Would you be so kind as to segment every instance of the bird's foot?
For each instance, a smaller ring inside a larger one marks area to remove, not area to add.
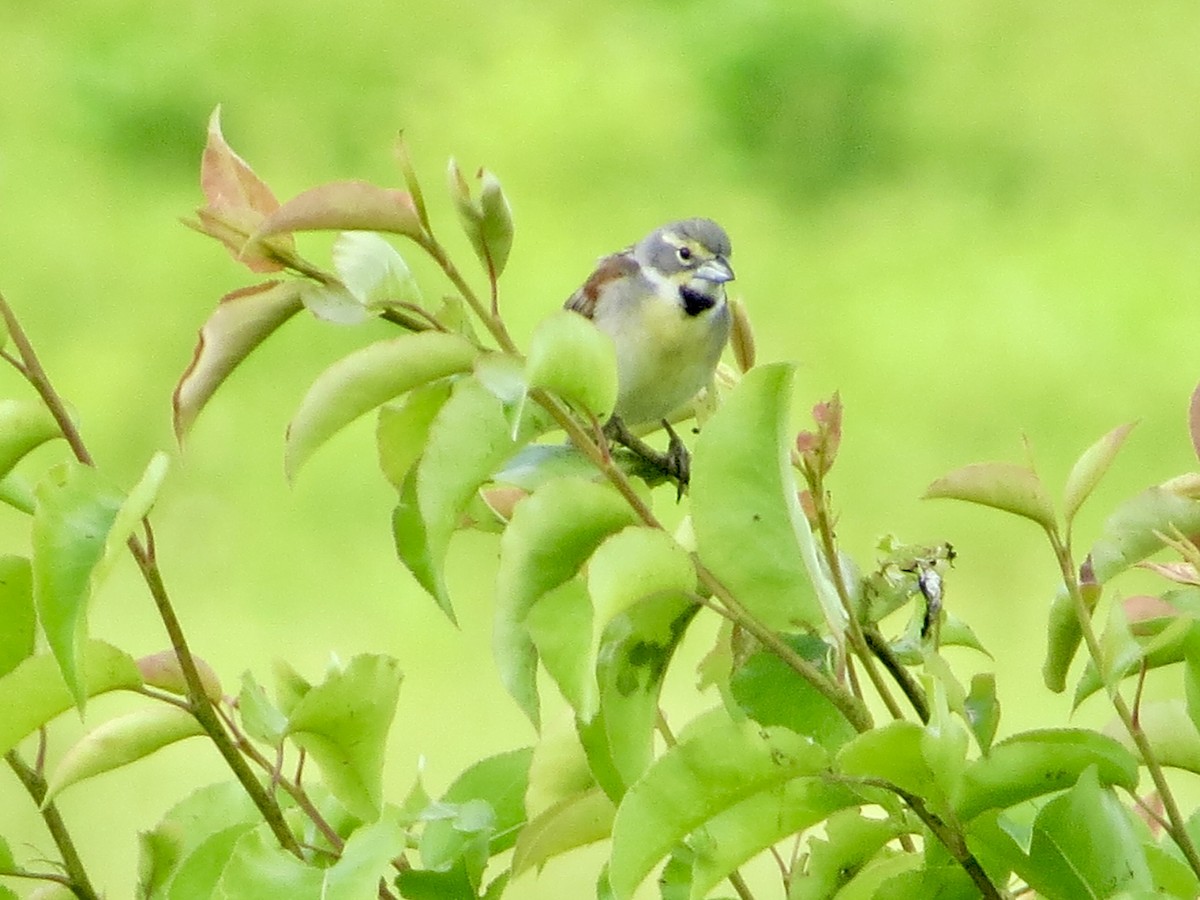
[[[677,499],[681,498],[687,487],[690,477],[690,454],[682,440],[666,420],[661,421],[669,437],[669,444],[666,452],[660,452],[632,433],[618,417],[613,416],[604,427],[604,432],[611,440],[627,449],[677,484]]]

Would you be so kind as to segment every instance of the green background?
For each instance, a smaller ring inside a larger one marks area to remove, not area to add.
[[[1141,420],[1111,477],[1079,518],[1081,547],[1119,497],[1194,466],[1185,409],[1198,377],[1195,301],[1200,290],[1200,16],[1193,3],[931,2],[922,4],[758,2],[557,3],[221,2],[188,4],[134,2],[0,5],[0,290],[17,310],[103,467],[129,485],[155,449],[172,447],[168,401],[202,322],[223,293],[255,280],[216,245],[177,224],[201,201],[196,177],[208,112],[221,102],[226,137],[283,199],[318,182],[354,176],[398,185],[391,143],[404,128],[442,230],[467,271],[476,271],[442,191],[447,156],[498,173],[514,206],[518,237],[502,284],[504,310],[520,340],[582,280],[595,258],[678,216],[709,215],[731,232],[740,294],[756,326],[760,359],[798,362],[797,429],[811,404],[840,389],[846,408],[846,442],[832,481],[842,540],[866,567],[882,533],[913,541],[951,540],[960,554],[945,600],[999,656],[1002,732],[1063,721],[1068,702],[1039,689],[1044,616],[1055,569],[1033,526],[976,509],[917,499],[932,478],[969,461],[1034,457],[1049,484],[1059,486],[1076,454],[1117,423]],[[267,680],[274,656],[317,678],[330,653],[391,652],[407,670],[388,770],[389,795],[399,799],[423,759],[426,784],[436,793],[470,760],[532,741],[533,734],[496,683],[488,649],[492,540],[468,536],[455,546],[452,579],[462,628],[449,626],[395,560],[387,523],[392,496],[375,467],[369,422],[359,423],[321,452],[291,488],[281,474],[282,431],[310,379],[330,361],[387,328],[340,329],[298,317],[233,377],[200,419],[155,512],[163,571],[193,645],[234,691],[244,668]],[[194,741],[64,794],[60,804],[99,883],[115,898],[132,891],[137,831],[150,827],[172,801],[224,774],[213,749]],[[166,640],[131,566],[122,566],[92,610],[92,631],[140,655],[164,648]],[[52,845],[11,777],[0,777],[0,831],[22,854],[52,856]],[[513,897],[559,897],[566,886],[587,894],[600,854],[585,850],[513,885]],[[28,552],[27,520],[0,509],[0,552]],[[669,684],[679,719],[696,706],[687,670]],[[430,268],[402,246],[431,297],[447,289]],[[52,762],[80,729],[69,717],[51,735]],[[96,720],[135,704],[109,696],[91,707]],[[4,371],[0,393],[25,397],[28,388]],[[990,666],[980,655],[951,654],[966,672]],[[300,244],[322,262],[328,240]],[[699,656],[707,633],[702,626],[686,652]],[[29,471],[62,453],[47,447]],[[1082,720],[1104,721],[1098,704]]]

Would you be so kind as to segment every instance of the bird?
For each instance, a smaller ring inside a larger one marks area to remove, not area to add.
[[[732,319],[726,296],[726,285],[736,277],[730,264],[731,242],[725,230],[710,218],[690,218],[662,225],[629,247],[601,258],[593,272],[565,303],[565,308],[585,316],[612,339],[616,350],[618,391],[613,413],[604,430],[615,440],[641,454],[629,429],[662,423],[671,437],[672,448],[656,461],[683,486],[687,478],[687,453],[666,418],[710,384],[730,334]]]

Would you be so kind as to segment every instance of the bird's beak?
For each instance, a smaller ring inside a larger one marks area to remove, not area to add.
[[[734,280],[734,273],[729,263],[722,256],[718,256],[701,264],[694,272],[694,277],[716,284],[720,284]]]

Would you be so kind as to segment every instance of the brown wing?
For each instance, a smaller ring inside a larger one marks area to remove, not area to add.
[[[636,274],[638,267],[636,262],[628,252],[620,252],[602,258],[594,271],[585,282],[565,303],[565,308],[579,313],[589,318],[593,317],[597,301],[605,286],[615,280]]]

